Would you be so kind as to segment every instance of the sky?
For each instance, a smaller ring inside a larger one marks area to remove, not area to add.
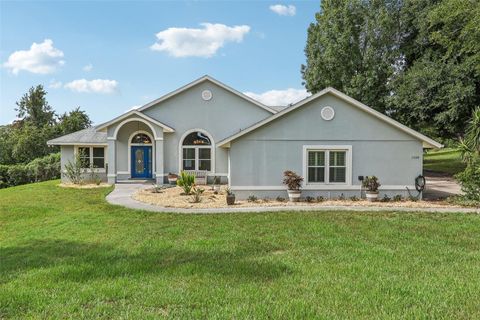
[[[0,124],[7,124],[16,119],[15,103],[33,86],[41,84],[48,90],[47,99],[58,115],[78,107],[87,112],[94,123],[107,121],[131,109],[145,104],[206,74],[268,105],[284,105],[302,99],[308,94],[302,85],[300,67],[305,61],[304,51],[308,28],[320,6],[319,1],[284,2],[254,1],[190,1],[182,2],[72,1],[54,2],[0,1]]]

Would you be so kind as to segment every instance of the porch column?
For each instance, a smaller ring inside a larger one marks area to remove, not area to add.
[[[156,184],[160,185],[164,184],[164,144],[163,137],[159,138],[155,138],[155,162]]]
[[[110,138],[109,136],[108,141],[108,166],[107,179],[109,184],[115,184],[116,182],[116,139],[114,138]]]

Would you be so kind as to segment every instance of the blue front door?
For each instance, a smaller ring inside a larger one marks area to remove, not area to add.
[[[152,178],[152,146],[131,146],[131,174],[132,178]]]

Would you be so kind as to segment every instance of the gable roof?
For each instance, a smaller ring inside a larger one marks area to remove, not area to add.
[[[206,81],[209,81],[230,92],[238,96],[243,99],[248,101],[265,110],[273,114],[277,113],[277,111],[265,105],[238,91],[215,79],[207,75],[200,78],[181,87],[159,98],[148,103],[137,109],[140,112],[149,108],[176,95],[181,93],[196,85]]]
[[[99,132],[96,127],[91,127],[78,131],[47,141],[47,145],[73,145],[77,144],[100,145],[107,145],[107,132]]]
[[[345,94],[331,87],[329,87],[309,97],[302,100],[291,106],[286,108],[279,112],[235,134],[220,141],[216,146],[223,147],[228,147],[230,142],[271,122],[293,111],[318,98],[328,93],[330,93],[343,100],[377,118],[399,129],[423,142],[423,146],[426,148],[441,148],[443,145],[424,135],[404,125],[381,113],[352,98]]]
[[[135,115],[155,124],[161,127],[162,127],[164,132],[174,132],[176,131],[172,128],[136,110],[132,110],[119,116],[115,118],[96,127],[96,130],[101,130],[106,128],[112,124],[122,120],[132,115]]]

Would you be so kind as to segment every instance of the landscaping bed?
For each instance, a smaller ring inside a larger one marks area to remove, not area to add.
[[[183,194],[182,188],[178,187],[174,187],[162,189],[148,188],[140,190],[133,195],[133,199],[146,203],[167,208],[202,208],[206,209],[211,208],[246,207],[265,207],[298,206],[357,206],[380,207],[414,207],[427,208],[460,207],[451,204],[445,201],[425,201],[421,200],[417,201],[408,200],[392,201],[394,200],[370,202],[363,199],[354,198],[338,199],[321,199],[313,198],[303,199],[299,202],[289,202],[288,199],[256,199],[252,196],[249,200],[237,200],[233,206],[227,206],[226,201],[226,188],[222,187],[219,193],[214,193],[210,186],[205,186],[200,202],[194,203],[193,196]]]

